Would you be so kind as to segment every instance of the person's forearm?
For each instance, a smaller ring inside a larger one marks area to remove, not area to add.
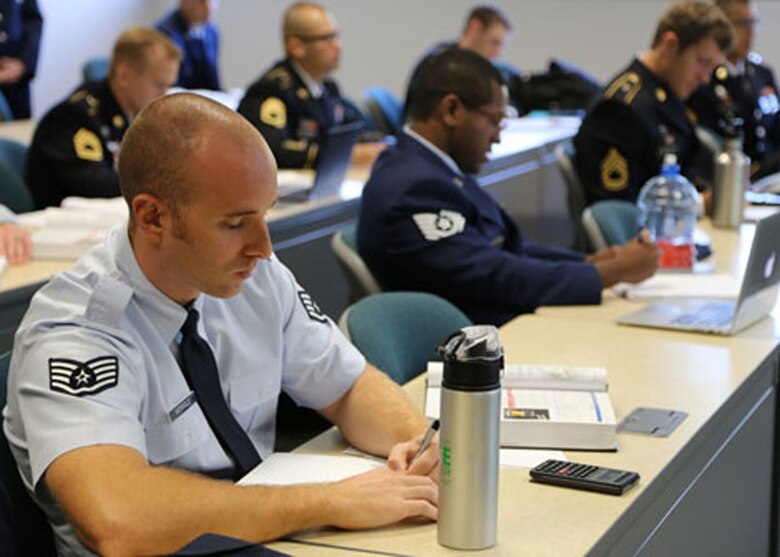
[[[77,450],[60,457],[47,472],[46,481],[56,499],[63,505],[84,544],[100,554],[111,555],[172,553],[204,533],[215,533],[254,542],[268,541],[290,533],[328,524],[334,513],[328,492],[329,486],[315,484],[287,487],[240,486],[173,469],[149,466],[140,454],[124,447],[98,446]],[[84,463],[89,463],[90,478],[73,481],[75,471]],[[95,462],[110,462],[111,466],[95,466]]]
[[[403,442],[423,433],[428,425],[425,418],[399,386],[383,373],[369,365],[349,392],[335,404],[322,411],[323,415],[335,423],[348,441],[355,446],[373,454],[386,456],[393,445]]]

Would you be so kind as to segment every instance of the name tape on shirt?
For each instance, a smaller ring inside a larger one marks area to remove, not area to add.
[[[98,393],[117,385],[119,369],[117,356],[100,356],[85,362],[64,358],[49,358],[49,374],[51,390],[79,397]]]
[[[327,318],[313,299],[310,294],[302,290],[298,292],[299,298],[306,312],[311,319],[317,321],[324,323],[327,322]]]
[[[456,211],[446,210],[440,210],[439,213],[420,213],[413,215],[413,219],[424,238],[430,241],[437,241],[458,234],[464,230],[466,220],[464,216]]]

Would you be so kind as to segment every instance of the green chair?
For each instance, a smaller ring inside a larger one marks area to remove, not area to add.
[[[0,138],[0,162],[11,169],[24,181],[25,177],[28,146],[18,141],[8,138]]]
[[[0,161],[0,202],[16,213],[28,212],[35,209],[35,204],[31,193],[23,180],[13,169]]]
[[[4,433],[0,442],[0,479],[8,492],[11,503],[11,517],[16,538],[16,548],[18,557],[29,556],[56,556],[52,532],[44,514],[28,494],[17,469],[16,463],[12,455],[6,439]],[[10,362],[10,351],[0,355],[0,407],[4,407],[7,399],[7,386],[8,370]],[[4,420],[0,415],[0,427]]]
[[[582,225],[593,248],[597,251],[613,245],[621,245],[635,237],[640,229],[640,210],[634,203],[620,200],[607,200],[594,203],[583,211],[582,218]]]
[[[339,264],[346,275],[349,288],[349,303],[353,303],[370,294],[380,293],[382,289],[377,280],[357,251],[356,227],[352,225],[338,230],[331,239],[331,246]]]
[[[429,361],[440,359],[436,351],[441,341],[454,331],[472,324],[471,320],[459,309],[448,301],[436,295],[420,292],[385,292],[366,297],[346,309],[339,322],[340,327],[370,363],[387,374],[399,384],[403,384],[425,371]]]
[[[83,77],[85,81],[99,81],[105,78],[107,74],[109,65],[109,59],[102,57],[96,57],[88,60],[83,64],[82,71]]]

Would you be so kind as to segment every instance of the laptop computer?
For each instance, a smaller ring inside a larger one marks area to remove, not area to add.
[[[325,132],[324,136],[320,142],[314,176],[308,176],[304,173],[296,171],[290,172],[280,170],[278,184],[278,199],[285,201],[304,201],[324,198],[334,195],[338,195],[343,181],[349,167],[353,149],[363,128],[363,123],[358,121],[347,124],[330,127]]]
[[[749,257],[742,281],[738,298],[734,300],[713,298],[682,298],[659,300],[649,303],[645,308],[618,318],[618,324],[671,329],[725,335],[735,334],[770,314],[776,302],[780,281],[780,213],[761,219],[757,224]]]

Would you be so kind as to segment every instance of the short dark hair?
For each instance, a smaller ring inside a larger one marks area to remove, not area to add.
[[[687,2],[680,1],[670,7],[659,20],[651,47],[655,47],[659,44],[664,33],[672,30],[678,37],[680,52],[706,38],[712,37],[724,53],[730,49],[733,38],[733,27],[721,9],[713,4],[699,1]]]
[[[419,121],[425,120],[432,115],[438,102],[447,94],[456,94],[467,108],[476,108],[490,103],[493,98],[493,82],[503,85],[502,76],[492,63],[473,51],[456,47],[452,47],[430,57],[423,61],[413,81],[409,95],[410,104],[408,109],[411,119]]]
[[[483,4],[474,7],[468,15],[464,28],[464,32],[472,20],[479,21],[485,29],[495,24],[503,25],[508,31],[512,31],[512,26],[508,17],[496,6],[489,4]]]

